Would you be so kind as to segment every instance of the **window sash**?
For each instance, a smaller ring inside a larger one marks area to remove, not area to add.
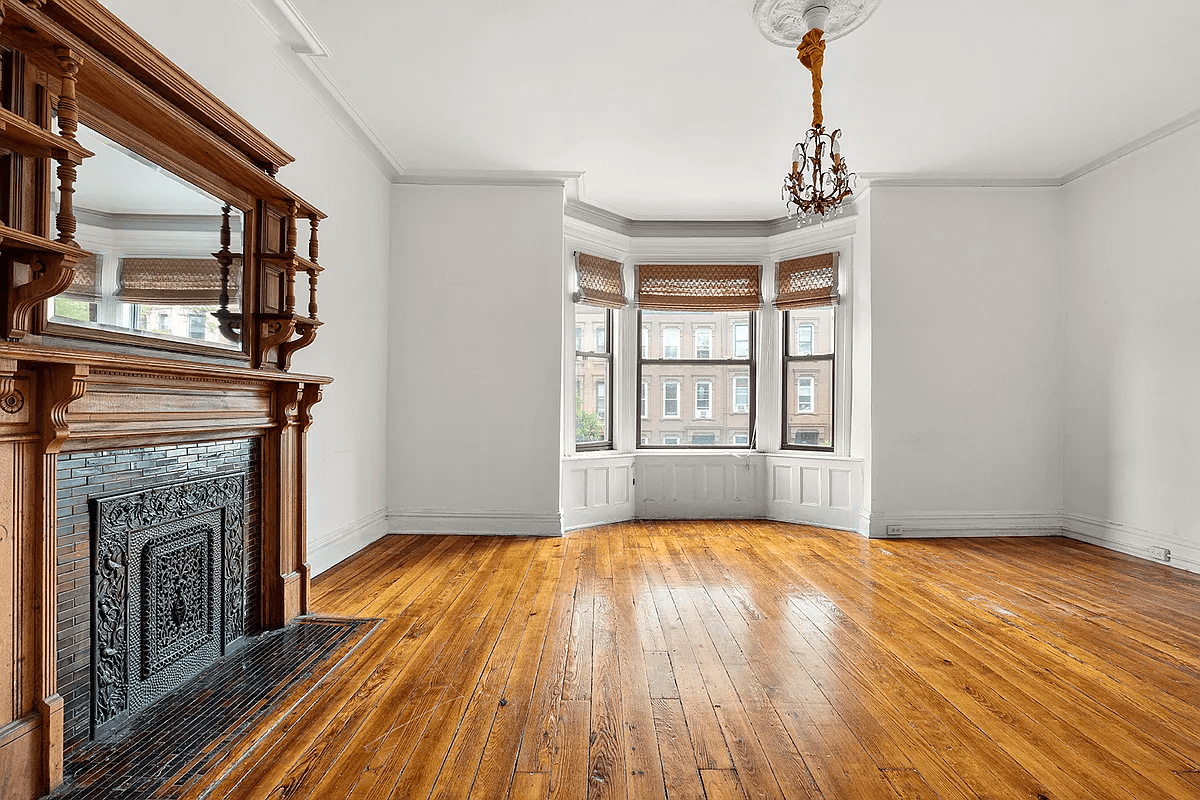
[[[697,381],[695,385],[695,417],[703,419],[712,419],[712,381]]]
[[[662,331],[663,349],[663,353],[662,358],[676,360],[679,356],[681,333],[679,327],[663,327]]]
[[[677,381],[668,381],[663,383],[663,419],[678,419],[680,415],[679,412],[679,393],[680,383]],[[674,414],[669,411],[673,404]]]
[[[836,388],[836,352],[817,354],[799,354],[791,352],[792,345],[789,333],[796,322],[791,315],[792,308],[783,311],[783,342],[782,374],[780,406],[781,410],[781,445],[783,449],[834,452],[837,428],[837,419],[835,413],[837,405]],[[814,369],[822,369],[826,364],[830,382],[828,398],[829,402],[830,446],[801,444],[788,438],[789,424],[789,413],[802,414],[816,414],[817,385],[816,376],[796,376],[796,411],[791,411],[787,396],[789,389],[789,368],[798,363],[811,364]],[[804,397],[799,388],[803,380],[808,382],[807,405],[801,403]],[[831,341],[836,342],[836,313],[831,320]],[[813,330],[812,343],[815,350],[816,326]],[[801,349],[802,341],[797,333],[797,349]],[[811,325],[808,321],[799,325]]]
[[[806,413],[810,414],[815,412],[815,378],[812,376],[799,376],[797,379],[797,413]]]
[[[607,379],[599,379],[595,385],[594,392],[597,418],[605,422],[605,439],[600,441],[575,442],[575,452],[582,452],[613,449],[615,420],[613,412],[613,397],[612,384],[616,382],[611,338],[605,334],[612,329],[613,313],[612,308],[604,308],[604,322],[596,325],[597,338],[595,351],[582,350],[583,325],[576,324],[576,364],[582,358],[585,365],[589,361],[607,361],[606,373]],[[576,378],[576,395],[572,413],[578,413],[577,408],[582,404],[583,388],[582,382],[577,373]]]
[[[712,357],[712,328],[697,327],[694,331],[694,339],[695,357],[698,359],[707,359]]]
[[[754,442],[756,378],[755,350],[756,346],[756,314],[750,310],[747,321],[734,323],[727,319],[714,328],[706,323],[702,326],[716,331],[718,326],[731,326],[736,331],[744,331],[744,356],[729,358],[702,358],[684,359],[670,356],[666,351],[658,358],[639,357],[637,364],[638,381],[643,382],[644,367],[653,366],[660,368],[656,375],[673,375],[676,367],[693,366],[714,367],[723,370],[733,367],[744,367],[740,376],[726,374],[726,380],[732,379],[735,386],[739,379],[746,381],[745,391],[748,395],[747,406],[736,413],[749,413],[749,419],[739,418],[735,427],[726,423],[723,429],[734,427],[747,430],[745,443],[702,445],[696,447],[752,447]],[[683,381],[665,381],[659,380],[663,394],[662,407],[663,415],[660,419],[676,421],[682,417],[682,401]],[[638,448],[651,449],[665,445],[647,443],[642,420],[650,418],[639,414],[637,421]],[[668,331],[683,330],[683,324],[662,324],[659,340],[668,343]],[[649,339],[649,332],[652,326],[643,324],[643,311],[638,309],[638,326],[644,341]],[[667,386],[679,383],[679,387],[674,390],[676,399],[670,400],[670,408],[680,413],[668,415]],[[710,385],[708,396],[708,416],[701,418],[697,412],[696,418],[713,419],[715,412],[712,399],[713,391]],[[655,436],[663,435],[653,430],[651,423],[646,423]],[[661,315],[667,319],[678,319],[672,316]],[[726,434],[718,434],[719,441]],[[711,379],[703,381],[712,385]],[[696,380],[691,375],[688,380]],[[670,340],[675,339],[672,332]],[[721,387],[722,392],[729,391]]]
[[[733,327],[734,331],[734,358],[749,358],[749,323],[734,323]]]
[[[749,376],[735,376],[733,387],[733,413],[746,413],[749,409]]]
[[[814,339],[814,326],[810,323],[797,323],[797,353],[794,355],[813,355]]]

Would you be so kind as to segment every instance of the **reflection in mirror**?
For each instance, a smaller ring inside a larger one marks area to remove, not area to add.
[[[77,182],[74,202],[78,225],[76,240],[95,255],[78,264],[74,282],[66,291],[49,301],[50,321],[97,329],[135,333],[155,338],[199,342],[218,347],[240,348],[243,214],[172,173],[83,125],[78,129],[78,142],[96,154],[87,161],[86,178]]]

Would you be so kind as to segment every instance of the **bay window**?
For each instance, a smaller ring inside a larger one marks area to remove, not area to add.
[[[575,312],[575,389],[574,406],[576,451],[611,449],[613,445],[613,382],[615,378],[611,335],[614,319],[613,309],[623,308],[626,303],[620,262],[578,252],[575,256],[577,289],[573,296]],[[589,350],[583,335],[585,328],[594,332]]]
[[[662,352],[656,358],[643,347],[638,361],[638,380],[662,388],[662,418],[638,418],[638,447],[668,446],[750,448],[754,423],[755,319],[760,302],[759,265],[638,265],[638,328],[644,341],[662,341]],[[679,348],[684,331],[693,344],[689,359]],[[682,402],[689,402],[688,426],[680,428]]]
[[[782,448],[834,451],[835,318],[838,290],[836,253],[830,253],[777,263],[777,305],[783,313],[783,347]]]

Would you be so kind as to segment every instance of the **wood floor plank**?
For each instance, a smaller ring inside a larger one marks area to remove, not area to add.
[[[188,787],[183,800],[341,797],[427,799],[713,800],[726,797],[783,800],[940,800],[1200,797],[1200,617],[1200,578],[1063,539],[868,540],[853,534],[781,523],[732,521],[634,521],[572,532],[562,539],[389,535],[313,581],[315,613],[378,616],[381,626],[293,705],[255,723],[248,737],[221,755],[206,779]]]
[[[735,770],[701,770],[700,773],[707,800],[746,800],[747,795],[743,790]]]
[[[511,792],[507,795],[510,800],[545,800],[549,794],[550,782],[550,773],[535,773],[517,772],[514,777],[511,787]]]
[[[588,797],[589,781],[588,771],[589,761],[589,721],[591,710],[589,701],[562,700],[559,707],[561,736],[555,741],[557,745],[550,780],[550,800],[575,800]]]
[[[702,797],[704,792],[700,772],[697,768],[692,743],[687,730],[682,704],[678,699],[657,698],[652,701],[652,712],[657,741],[660,752],[665,791],[669,800],[685,800]]]

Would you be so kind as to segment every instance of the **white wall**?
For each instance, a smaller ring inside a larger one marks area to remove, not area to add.
[[[522,187],[397,185],[393,190],[388,460],[390,529],[399,532],[527,533],[557,535],[561,530],[559,487],[563,340],[563,186]]]
[[[1061,201],[1059,189],[911,189],[874,187],[870,199],[871,432],[870,533],[881,536],[887,524],[901,524],[912,533],[1051,532],[1058,528],[1062,499],[1062,448]]]
[[[1171,549],[1171,564],[1200,571],[1200,365],[1200,237],[1200,125],[1194,125],[1069,184],[1065,196],[1065,511],[1067,528],[1086,539],[1144,557],[1152,545]]]
[[[238,0],[144,2],[140,0],[105,0],[105,5],[162,52],[296,158],[297,162],[280,170],[279,179],[330,216],[320,227],[321,262],[326,268],[319,281],[320,316],[325,322],[315,343],[295,356],[292,371],[332,375],[336,381],[325,390],[309,435],[309,561],[315,573],[325,569],[384,533],[386,364],[389,183],[336,124],[277,55],[276,40]],[[363,292],[364,285],[379,291]]]

